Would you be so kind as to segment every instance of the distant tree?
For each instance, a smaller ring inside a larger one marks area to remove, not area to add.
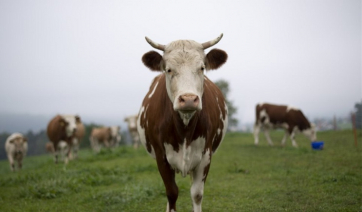
[[[215,83],[219,88],[223,94],[225,98],[227,106],[228,106],[228,117],[229,121],[228,128],[229,131],[232,127],[236,127],[238,123],[238,120],[234,117],[235,113],[236,115],[237,109],[233,104],[233,102],[228,99],[228,95],[230,90],[229,87],[229,83],[225,80],[222,79],[215,82]]]
[[[356,103],[355,105],[356,111],[356,128],[358,129],[362,129],[362,99],[360,103]]]

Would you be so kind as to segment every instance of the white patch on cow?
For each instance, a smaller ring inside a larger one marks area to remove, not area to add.
[[[226,102],[224,102],[225,115],[225,119],[224,120],[221,116],[221,119],[223,123],[222,136],[219,146],[220,146],[223,141],[224,138],[228,127],[228,108]],[[216,148],[215,151],[213,153],[215,154],[217,150]]]
[[[181,118],[182,119],[185,126],[187,126],[192,117],[195,113],[197,111],[195,111],[191,113],[183,113],[179,111],[179,114]]]
[[[153,90],[149,96],[150,99],[153,95],[157,87],[159,82],[157,82],[153,89]]]
[[[172,145],[167,143],[164,143],[164,145],[166,153],[166,157],[170,165],[177,171],[181,172],[181,175],[184,177],[201,162],[203,156],[202,153],[204,149],[205,145],[205,139],[204,137],[200,137],[195,140],[191,142],[191,143],[187,148],[186,145],[186,138],[183,144],[179,146],[179,151],[177,152],[174,150]]]
[[[191,196],[191,198],[193,202],[193,211],[196,212],[201,212],[202,210],[201,206],[202,202],[203,201],[198,202],[196,201],[198,197],[203,197],[204,189],[204,183],[206,183],[202,180],[206,177],[204,173],[205,168],[210,164],[210,151],[211,150],[207,149],[201,160],[199,164],[192,173],[192,179],[193,177],[192,185],[190,190]]]
[[[217,129],[217,134],[219,135],[221,131],[221,128]]]
[[[145,129],[141,127],[140,122],[141,118],[137,119],[137,129],[140,139],[141,142],[146,149],[146,153],[147,151],[154,159],[156,158],[154,149],[152,145],[151,146],[151,152],[150,154],[147,150],[147,146],[146,143],[147,143],[145,135]],[[143,105],[140,110],[139,114],[140,118],[142,114],[145,109]],[[146,116],[143,117],[146,118]],[[147,107],[148,109],[148,106]]]
[[[299,108],[291,106],[287,106],[287,112],[289,112],[291,110],[295,110],[296,111],[301,110]]]
[[[61,115],[62,118],[65,119],[68,124],[66,128],[67,137],[68,136],[72,136],[76,129],[77,128],[76,123],[76,117],[73,115]]]

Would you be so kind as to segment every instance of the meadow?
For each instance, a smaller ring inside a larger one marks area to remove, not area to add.
[[[320,151],[312,150],[309,142],[302,134],[296,137],[299,148],[293,148],[289,139],[285,148],[279,145],[284,132],[276,131],[271,133],[275,146],[269,147],[264,137],[261,133],[259,146],[254,146],[252,134],[243,133],[228,133],[221,146],[213,157],[210,171],[205,187],[203,205],[203,212],[235,211],[362,211],[362,162],[361,137],[359,137],[359,149],[354,146],[352,130],[338,131],[318,132],[318,140],[325,140],[325,149]],[[127,146],[123,146],[111,151],[102,150],[98,155],[87,149],[81,151],[78,160],[72,161],[66,166],[62,164],[54,164],[52,156],[48,155],[34,156],[25,158],[23,170],[14,173],[10,172],[8,161],[0,161],[0,211],[32,211],[36,212],[45,211],[124,211],[128,212],[141,211],[165,211],[166,205],[166,199],[164,187],[156,166],[156,162],[147,154],[143,147],[137,150]],[[190,198],[190,178],[177,175],[177,183],[179,187],[179,197],[177,203],[177,211],[192,211],[192,202]]]

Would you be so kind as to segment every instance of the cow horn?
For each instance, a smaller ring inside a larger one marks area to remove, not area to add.
[[[166,50],[165,49],[165,45],[162,45],[155,42],[150,39],[146,36],[145,38],[148,43],[153,47],[162,51]]]
[[[202,45],[204,50],[205,49],[206,49],[216,44],[220,41],[223,36],[223,33],[221,33],[221,35],[215,39],[204,43]]]

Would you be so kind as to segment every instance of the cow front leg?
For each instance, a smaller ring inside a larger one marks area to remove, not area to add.
[[[256,125],[255,123],[253,132],[254,136],[254,141],[255,139],[254,144],[257,145],[258,145],[259,141],[259,137],[260,127],[257,123]]]
[[[270,137],[269,133],[269,129],[265,128],[264,131],[264,133],[269,145],[272,146],[273,146],[273,143]]]
[[[157,154],[156,153],[157,166],[163,181],[166,189],[166,193],[168,201],[166,208],[166,212],[176,212],[176,203],[178,196],[178,188],[175,181],[175,172],[167,161],[165,155],[157,156]]]
[[[298,146],[295,140],[295,136],[296,132],[295,127],[290,127],[288,131],[290,134],[290,139],[292,140],[292,144],[294,147],[298,147]]]
[[[200,163],[195,169],[192,173],[192,179],[191,194],[191,198],[193,202],[193,212],[201,212],[202,210],[202,202],[204,190],[204,186],[209,171],[211,158],[210,150],[207,150],[205,154],[204,154]]]
[[[12,155],[11,154],[7,154],[10,166],[11,171],[13,171],[14,173],[15,169],[14,160]]]

